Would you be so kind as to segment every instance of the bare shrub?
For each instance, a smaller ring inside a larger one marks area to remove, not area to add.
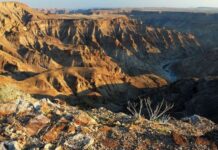
[[[156,106],[154,110],[151,105],[152,105],[152,103],[150,99],[151,98],[148,98],[144,100],[145,102],[146,109],[148,113],[149,117],[149,120],[161,120],[165,118],[166,119],[170,118],[168,117],[170,116],[165,115],[168,111],[172,109],[174,107],[173,103],[172,105],[170,105],[166,102],[163,100],[157,105]]]
[[[137,109],[138,105],[137,103],[132,103],[129,101],[128,100],[128,104],[127,108],[130,112],[134,118],[139,119],[141,119],[142,115],[143,101],[144,100],[140,99],[139,109],[138,107]]]
[[[145,107],[148,113],[149,120],[154,121],[159,121],[163,123],[167,123],[169,121],[170,117],[171,116],[165,114],[175,106],[172,103],[171,105],[166,102],[163,100],[153,108],[152,105],[152,103],[150,99],[151,98],[143,99],[140,98],[140,102],[139,104],[135,103],[131,103],[129,100],[127,108],[129,110],[133,117],[137,119],[141,119],[142,115],[142,110],[145,105]]]

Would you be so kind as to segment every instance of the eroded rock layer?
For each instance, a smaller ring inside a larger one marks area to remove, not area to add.
[[[83,96],[88,96],[99,99],[103,103],[110,99],[119,104],[118,100],[122,96],[124,101],[136,97],[143,92],[143,89],[149,88],[160,87],[167,83],[163,78],[170,80],[170,76],[165,75],[161,69],[161,62],[164,57],[174,56],[176,57],[198,53],[200,52],[200,45],[194,36],[190,34],[180,33],[175,31],[147,26],[137,21],[129,19],[125,16],[121,15],[93,15],[89,16],[81,15],[47,15],[30,8],[24,4],[9,2],[4,2],[0,4],[1,9],[0,12],[0,33],[1,37],[0,44],[0,71],[3,76],[1,76],[1,84],[8,82],[14,84],[18,84],[20,88],[37,96],[57,96],[66,97],[71,96],[72,99],[87,99]]]

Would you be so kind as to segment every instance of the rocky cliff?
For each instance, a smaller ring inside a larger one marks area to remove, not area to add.
[[[58,150],[67,149],[171,149],[217,149],[217,126],[214,122],[218,122],[217,111],[217,96],[218,90],[217,73],[217,54],[215,49],[211,50],[204,49],[201,43],[193,34],[152,26],[136,18],[132,19],[125,15],[113,13],[98,13],[90,15],[74,14],[45,14],[20,3],[14,2],[1,2],[0,7],[0,142],[0,149],[54,149]],[[150,108],[139,106],[138,96],[142,98],[151,97],[150,107],[156,111],[162,111],[164,105],[159,103],[164,98],[167,103],[174,104],[174,108],[155,120],[145,118]],[[132,104],[133,110],[127,113],[127,109]],[[206,76],[208,79],[198,79]],[[129,99],[131,103],[127,106]],[[159,104],[159,108],[154,108]]]
[[[4,2],[0,4],[1,9],[0,14],[1,18],[0,29],[1,38],[0,43],[0,52],[1,62],[0,68],[2,76],[0,80],[20,85],[21,89],[38,96],[59,96],[63,97],[71,96],[72,99],[76,99],[80,96],[92,95],[94,97],[101,97],[102,103],[112,98],[115,103],[120,96],[124,95],[123,101],[137,96],[143,92],[143,89],[155,87],[159,87],[166,84],[166,80],[171,78],[163,73],[161,64],[167,57],[182,57],[188,55],[192,55],[201,52],[200,44],[194,35],[182,33],[170,30],[148,26],[137,21],[128,18],[122,15],[115,15],[111,14],[105,15],[93,15],[89,16],[83,15],[64,15],[44,14],[28,7],[24,4],[9,2]]]
[[[155,9],[148,11],[150,10],[140,11],[139,10],[128,12],[127,14],[132,17],[138,20],[140,20],[146,24],[149,24],[156,27],[163,27],[173,29],[182,32],[186,32],[195,34],[196,36],[202,44],[207,50],[213,49],[217,49],[217,42],[216,42],[218,38],[217,35],[217,23],[218,25],[217,18],[218,16],[217,9],[209,8],[210,9],[205,8],[201,8],[200,7],[198,12],[196,7],[189,10],[187,9],[182,10],[178,9],[173,9],[167,8],[164,10],[155,10]]]
[[[195,79],[183,79],[166,86],[159,88],[147,90],[142,97],[145,98],[150,97],[154,102],[158,103],[163,99],[167,100],[170,103],[175,103],[172,113],[175,117],[181,119],[181,118],[195,114],[198,114],[214,121],[214,122],[218,122],[217,109],[218,105],[217,100],[218,94],[218,81],[217,77],[208,77],[204,79],[193,78]]]

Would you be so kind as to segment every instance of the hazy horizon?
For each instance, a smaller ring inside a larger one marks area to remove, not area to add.
[[[218,7],[218,0],[134,0],[136,1],[130,0],[104,0],[106,1],[98,0],[91,0],[93,1],[87,0],[61,0],[63,1],[57,0],[20,0],[18,1],[27,4],[32,7],[37,8],[58,8],[75,9],[79,9],[100,8],[131,8],[136,7],[134,8],[151,7],[159,7],[171,8],[169,7],[176,8],[186,8],[207,7]],[[5,0],[0,0],[1,1],[7,1]]]

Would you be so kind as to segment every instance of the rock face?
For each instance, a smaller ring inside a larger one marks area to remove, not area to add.
[[[23,4],[11,2],[0,3],[0,28],[0,33],[1,37],[0,44],[0,72],[3,76],[0,77],[1,83],[10,83],[17,84],[22,90],[35,95],[37,97],[49,96],[65,98],[71,98],[72,103],[79,103],[73,99],[79,99],[83,102],[91,106],[98,104],[93,102],[105,103],[109,100],[119,103],[138,96],[142,93],[144,89],[151,88],[160,87],[168,83],[164,80],[165,74],[162,70],[161,65],[165,57],[176,57],[193,54],[201,52],[199,42],[193,35],[160,28],[155,28],[130,19],[123,15],[93,15],[89,16],[83,15],[62,15],[46,14],[30,8]],[[124,99],[120,100],[121,95]]]
[[[173,112],[176,116],[180,118],[183,117],[190,116],[194,114],[198,114],[205,117],[210,119],[218,123],[217,112],[218,114],[217,110],[218,102],[217,104],[218,90],[218,82],[217,78],[209,78],[207,79],[188,79],[180,80],[165,87],[148,91],[147,92],[144,97],[151,97],[154,101],[158,101],[163,99],[167,100],[171,103],[174,103],[174,107]]]
[[[202,8],[202,12],[194,12],[194,9],[188,12],[178,10],[174,9],[176,10],[169,10],[161,11],[163,12],[153,10],[152,12],[146,11],[133,11],[129,13],[128,12],[129,16],[133,17],[133,18],[141,20],[143,23],[153,25],[151,26],[164,27],[174,29],[181,32],[187,32],[195,34],[201,42],[205,49],[216,49],[218,45],[217,46],[217,42],[216,42],[218,38],[217,33],[217,19],[216,19],[218,15],[217,11],[213,12],[214,11],[210,12],[211,8],[209,11],[205,9],[204,11]]]
[[[207,118],[217,122],[217,92],[218,86],[216,77],[206,79],[185,79],[169,84],[169,82],[186,77],[216,76],[217,68],[208,67],[208,64],[217,66],[217,55],[212,51],[205,52],[194,35],[163,28],[157,28],[143,23],[138,20],[131,19],[124,15],[113,14],[71,15],[45,14],[20,3],[12,2],[1,2],[0,8],[0,85],[15,85],[27,94],[22,96],[22,91],[19,95],[9,89],[11,95],[10,100],[5,98],[5,93],[1,94],[0,106],[0,149],[101,149],[206,149],[217,149],[217,126]],[[128,100],[132,100],[143,94],[150,97],[157,103],[164,98],[175,105],[172,114],[178,118],[183,118],[182,120],[170,119],[166,121],[149,121],[142,116],[140,120],[121,112],[125,107]],[[200,63],[199,69],[192,69]],[[203,59],[209,59],[209,61],[202,62]]]
[[[207,51],[199,55],[194,56],[186,58],[171,65],[171,70],[177,74],[179,78],[189,78],[191,77],[204,78],[208,76],[217,76],[218,74],[218,66],[217,68],[218,60],[218,51],[214,50],[212,51]]]
[[[197,55],[189,54],[182,58],[178,58],[176,59],[171,57],[172,60],[166,63],[170,66],[168,70],[168,74],[172,74],[178,78],[175,79],[181,79],[189,77],[194,77],[203,78],[209,76],[217,76],[218,72],[217,59],[218,61],[217,48],[218,46],[216,42],[218,38],[217,29],[218,25],[217,18],[218,14],[216,10],[213,11],[212,9],[208,10],[203,8],[191,9],[191,11],[188,9],[173,9],[165,8],[158,10],[150,10],[152,11],[147,10],[143,11],[138,10],[134,11],[130,11],[126,13],[129,17],[140,21],[145,24],[148,24],[154,27],[159,27],[171,29],[182,32],[191,33],[195,35],[195,36],[201,44],[202,49],[202,53],[198,53]],[[118,14],[123,14],[122,12]]]

